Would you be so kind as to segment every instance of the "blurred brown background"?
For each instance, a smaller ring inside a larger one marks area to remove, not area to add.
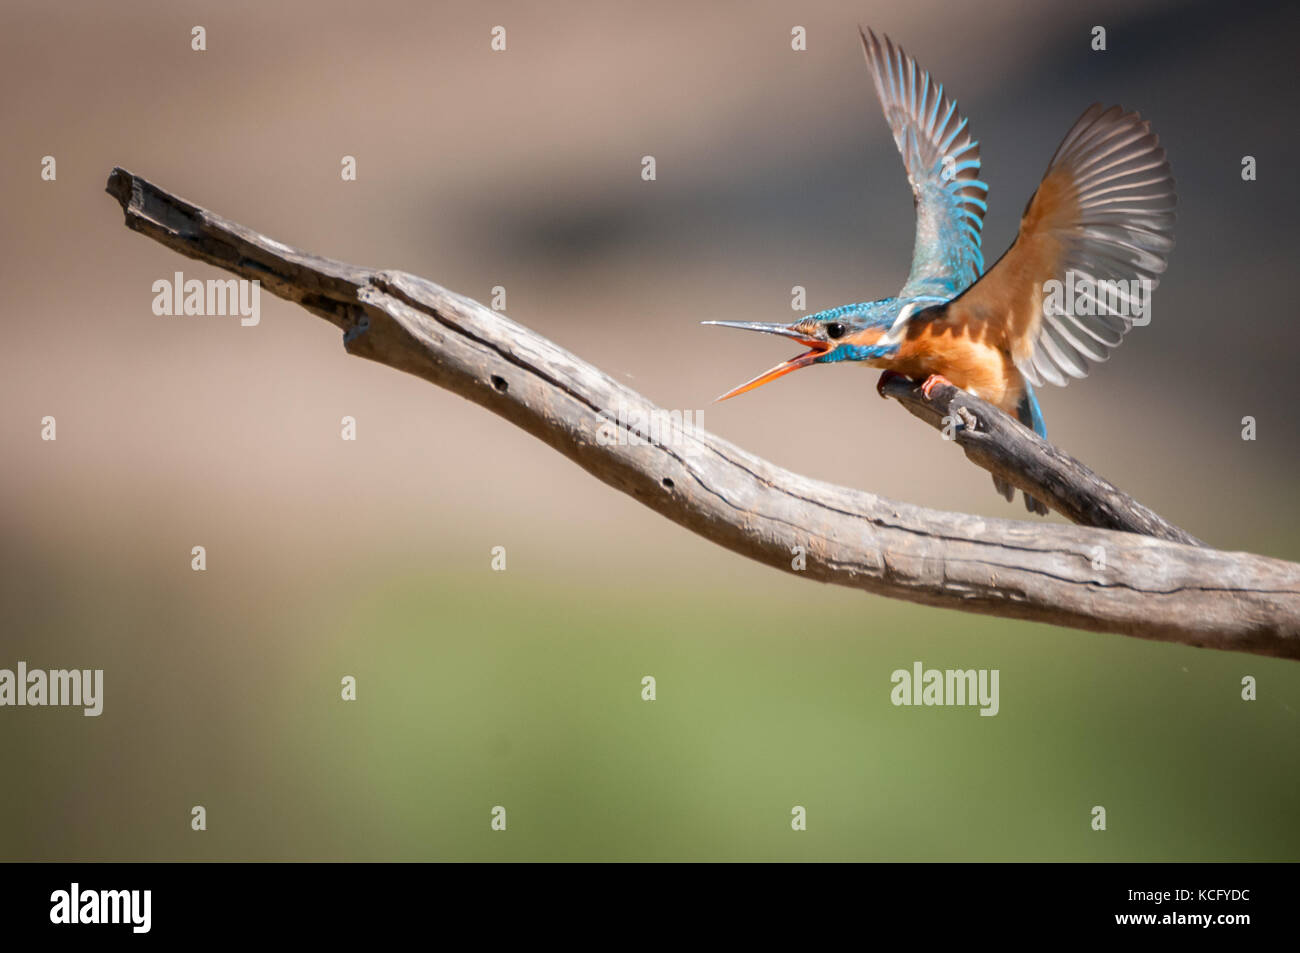
[[[890,33],[956,94],[980,141],[991,194],[985,257],[1000,255],[1058,140],[1090,101],[1119,101],[1150,118],[1169,151],[1180,191],[1178,246],[1147,326],[1087,380],[1040,394],[1052,439],[1187,530],[1221,547],[1300,559],[1295,373],[1294,11],[1264,5],[1155,2],[836,3],[128,3],[6,5],[2,393],[3,666],[105,667],[106,713],[0,710],[7,780],[0,795],[0,858],[583,857],[964,857],[1297,858],[1299,669],[1290,664],[919,609],[802,582],[740,560],[654,516],[492,415],[413,378],[346,356],[332,326],[266,294],[260,323],[152,315],[154,279],[218,275],[127,230],[102,184],[115,164],[280,240],[333,258],[415,272],[482,301],[503,284],[510,314],[671,408],[703,409],[706,428],[796,471],[936,507],[1021,519],[955,449],[873,393],[874,373],[820,367],[716,407],[712,397],[787,355],[774,343],[698,326],[700,319],[781,320],[799,283],[812,310],[893,294],[908,269],[914,223],[907,183],[860,57],[857,23]],[[888,706],[888,673],[918,658],[938,666],[1002,667],[1003,715],[905,711]],[[1109,795],[1144,823],[1092,838],[1078,814]],[[792,848],[787,815],[810,773],[823,819]],[[487,832],[487,807],[508,801],[524,815],[505,843]],[[638,701],[641,674],[676,673],[654,706]],[[204,835],[188,831],[189,805],[204,803],[216,820]],[[1260,702],[1235,701],[1241,674],[1261,677]],[[339,676],[359,676],[354,708],[336,701]],[[508,547],[508,573],[487,570],[493,545]],[[356,444],[338,439],[344,413],[360,421]],[[194,544],[208,547],[208,573],[188,569]],[[358,182],[340,181],[340,158],[357,156]],[[808,28],[808,52],[790,51],[792,25]],[[1240,180],[1242,155],[1258,158],[1258,182]],[[58,418],[58,442],[38,439],[45,414]],[[507,27],[508,52],[488,48],[495,24]],[[207,28],[207,52],[190,51],[192,25]],[[642,155],[657,157],[657,182],[640,180]],[[39,178],[45,154],[57,158],[57,182]],[[1258,440],[1240,439],[1244,415],[1258,418]],[[1108,30],[1107,52],[1089,49],[1096,24]]]

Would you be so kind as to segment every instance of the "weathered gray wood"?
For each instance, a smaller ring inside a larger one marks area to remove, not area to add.
[[[178,198],[123,170],[114,169],[107,190],[121,202],[128,226],[185,255],[221,266],[325,318],[344,330],[345,349],[446,387],[500,415],[557,449],[595,476],[706,539],[788,573],[797,546],[807,554],[801,576],[934,606],[1266,655],[1300,658],[1300,565],[1251,554],[1222,552],[1129,532],[995,519],[931,510],[793,474],[707,433],[685,431],[652,444],[628,425],[610,424],[621,404],[630,420],[659,411],[650,401],[556,345],[484,306],[408,273],[365,269],[299,252]],[[612,426],[635,438],[631,444],[601,440]]]
[[[910,412],[943,432],[947,421],[955,426],[946,428],[971,461],[1036,497],[1077,524],[1136,533],[1201,547],[1206,544],[1167,521],[1005,413],[977,397],[948,383],[934,386],[928,399],[919,383],[897,375],[881,385],[881,394],[899,400]]]

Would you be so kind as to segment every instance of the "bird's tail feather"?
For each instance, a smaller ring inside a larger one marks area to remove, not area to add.
[[[1015,488],[1009,483],[994,474],[993,481],[996,491],[1009,502],[1014,501]],[[1024,492],[1024,500],[1026,508],[1029,512],[1045,516],[1048,512],[1046,505],[1029,494]]]
[[[1026,380],[1024,394],[1017,408],[1017,418],[1039,436],[1045,439],[1047,435],[1045,422],[1031,384]],[[1044,503],[1025,492],[1024,499],[1026,508],[1029,512],[1047,516],[1048,509]],[[1009,501],[1014,500],[1014,488],[999,478],[995,476],[994,483],[1000,493]]]

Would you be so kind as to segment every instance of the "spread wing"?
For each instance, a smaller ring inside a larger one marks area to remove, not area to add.
[[[955,104],[926,72],[919,72],[915,60],[885,37],[882,42],[872,31],[861,33],[865,57],[881,104],[906,169],[916,205],[917,223],[912,269],[899,298],[932,296],[947,301],[975,281],[984,269],[981,245],[983,219],[989,187],[979,179],[980,152]]]
[[[1069,377],[1086,377],[1091,362],[1104,361],[1131,327],[1149,320],[1149,297],[1173,247],[1175,192],[1170,166],[1159,140],[1137,113],[1094,104],[1085,111],[1059,146],[1037,191],[1026,207],[1015,243],[987,274],[948,306],[949,315],[965,323],[985,323],[998,332],[1021,373],[1035,385],[1045,380],[1064,387]]]

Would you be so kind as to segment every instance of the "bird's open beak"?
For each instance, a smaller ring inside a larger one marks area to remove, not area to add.
[[[780,324],[751,322],[706,321],[702,324],[736,328],[780,335],[794,339],[809,347],[809,351],[781,363],[745,383],[718,397],[715,401],[722,401],[749,391],[800,368],[808,366],[831,348],[827,342],[808,337],[793,326]]]

